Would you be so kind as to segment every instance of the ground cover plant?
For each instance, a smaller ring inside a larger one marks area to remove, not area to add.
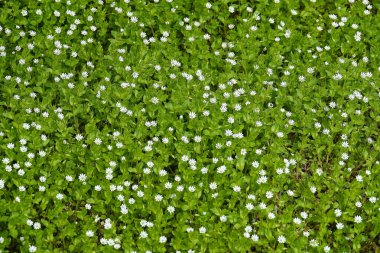
[[[380,95],[379,82],[380,60],[380,2],[364,0],[222,0],[209,2],[201,0],[126,0],[120,1],[92,0],[2,0],[0,7],[0,252],[329,252],[380,252],[379,159]]]

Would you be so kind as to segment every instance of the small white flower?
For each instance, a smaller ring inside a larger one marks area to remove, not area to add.
[[[169,206],[167,209],[167,211],[171,214],[173,214],[175,212],[175,208],[173,206]]]
[[[255,161],[251,163],[253,164],[252,165],[254,168],[258,168],[259,166],[259,162]]]
[[[41,228],[41,224],[39,222],[35,222],[33,225],[33,228],[37,230]]]
[[[254,208],[253,204],[251,203],[247,203],[246,206],[247,210],[250,211]]]
[[[159,241],[159,243],[163,243],[162,244],[166,242],[167,242],[167,238],[164,236],[160,236]]]
[[[94,236],[94,232],[92,230],[88,230],[87,229],[86,234],[88,237],[93,237]]]
[[[140,234],[140,238],[147,238],[148,237],[148,233],[145,231],[141,231]]]
[[[268,214],[268,218],[270,219],[274,219],[275,218],[275,214],[271,212]]]
[[[259,236],[255,234],[253,234],[252,236],[251,234],[251,239],[253,242],[257,242],[259,240]]]
[[[294,223],[298,225],[301,224],[302,220],[297,217],[298,218],[294,218],[293,221]]]
[[[315,239],[311,239],[309,243],[311,245],[309,246],[315,247],[319,246],[319,244]]]
[[[301,212],[301,216],[303,219],[307,219],[308,218],[308,214],[305,212]]]
[[[30,226],[34,225],[33,224],[33,221],[29,219],[27,221],[27,225]]]
[[[29,252],[31,252],[32,253],[37,251],[37,247],[33,245],[30,245],[29,248]]]
[[[369,198],[369,201],[372,203],[376,203],[377,199],[377,198],[372,196],[372,197]]]
[[[340,223],[340,222],[336,224],[336,228],[340,230],[341,229],[345,228],[344,227],[343,223]]]
[[[356,223],[361,223],[362,221],[362,217],[360,216],[355,216],[354,221]]]
[[[82,173],[82,174],[79,175],[78,179],[83,182],[86,180],[87,176],[86,175]]]
[[[283,244],[284,243],[286,242],[286,238],[285,237],[281,235],[281,236],[278,237],[278,242]]]
[[[158,104],[159,103],[159,99],[157,97],[153,97],[151,100],[152,103],[154,104]]]
[[[157,194],[154,199],[155,199],[155,201],[159,202],[163,199],[162,195],[158,194]]]
[[[220,221],[225,222],[227,221],[227,216],[223,215],[220,217]]]
[[[213,190],[217,189],[217,184],[214,182],[212,182],[212,184],[211,182],[209,186],[211,190]]]
[[[196,117],[196,113],[195,112],[191,112],[190,111],[189,116],[190,119],[194,119]]]

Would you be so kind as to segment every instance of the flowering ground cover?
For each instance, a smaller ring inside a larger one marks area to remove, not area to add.
[[[380,94],[379,83],[380,61],[380,2],[365,0],[222,0],[210,2],[202,0],[122,0],[113,2],[102,0],[2,0],[0,8],[0,252],[189,252],[380,252],[380,154]]]

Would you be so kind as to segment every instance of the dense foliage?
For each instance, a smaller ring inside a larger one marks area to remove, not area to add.
[[[104,0],[2,0],[0,6],[0,252],[320,252],[380,252],[379,159],[380,95],[379,90],[380,54],[380,2],[364,0],[222,0],[211,2],[200,0],[122,0],[113,2]]]

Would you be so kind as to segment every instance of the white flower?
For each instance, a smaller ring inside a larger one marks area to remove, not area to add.
[[[83,182],[86,180],[87,176],[86,175],[82,173],[82,174],[79,175],[78,179]]]
[[[93,237],[94,236],[94,232],[92,230],[88,230],[87,229],[86,234],[88,237]]]
[[[29,219],[27,221],[27,225],[30,226],[34,225],[33,224],[33,221]]]
[[[301,214],[300,214],[303,219],[304,219],[308,218],[308,214],[305,212],[301,212]]]
[[[376,203],[377,199],[377,198],[372,196],[372,197],[369,198],[369,201],[372,203]]]
[[[111,229],[112,227],[111,220],[108,218],[107,218],[104,223],[104,229]]]
[[[252,165],[254,168],[258,168],[259,166],[259,162],[255,161],[251,163],[253,164]]]
[[[214,182],[213,182],[209,184],[210,189],[213,190],[217,189],[217,184]]]
[[[72,182],[73,181],[73,177],[69,175],[68,174],[65,178],[68,182]]]
[[[199,230],[199,232],[203,234],[207,232],[205,231],[207,231],[205,227],[200,227]]]
[[[220,221],[225,222],[227,221],[227,216],[223,215],[220,217]]]
[[[141,231],[140,234],[140,238],[147,238],[148,236],[147,232],[145,231]]]
[[[301,224],[302,220],[297,217],[298,218],[294,218],[293,221],[294,223],[298,225]]]
[[[77,134],[75,137],[75,138],[77,141],[81,141],[83,138],[84,137],[80,134]]]
[[[311,239],[309,243],[311,245],[309,246],[316,247],[320,244],[314,239]]]
[[[175,208],[173,206],[169,206],[167,209],[167,211],[171,214],[175,212]]]
[[[256,198],[256,196],[252,194],[250,194],[246,197],[251,200],[255,200]]]
[[[99,138],[96,138],[94,141],[94,142],[96,145],[100,145],[102,142],[103,141]]]
[[[246,206],[247,210],[250,211],[254,208],[253,204],[251,203],[247,203]]]
[[[259,236],[255,234],[253,234],[252,236],[251,234],[251,239],[253,242],[257,242],[259,240]]]
[[[278,237],[278,242],[283,244],[284,243],[286,242],[286,238],[285,237],[281,235],[281,236]]]
[[[362,221],[362,220],[361,216],[355,216],[354,221],[356,223],[361,223]]]
[[[190,119],[194,119],[196,117],[196,113],[195,112],[191,112],[190,111],[189,116]]]
[[[155,199],[155,201],[159,202],[164,198],[159,194],[157,194],[154,199]]]
[[[163,243],[167,242],[167,238],[164,236],[160,236],[159,241],[161,243]]]
[[[194,139],[194,141],[198,143],[201,142],[202,139],[201,136],[195,136]]]
[[[30,245],[29,248],[29,252],[36,252],[37,251],[37,247],[33,245]]]
[[[152,103],[154,104],[158,104],[159,103],[159,99],[157,97],[153,97],[151,100]]]
[[[336,228],[340,230],[341,229],[345,228],[344,227],[343,223],[340,223],[340,222],[336,224]]]
[[[33,228],[37,230],[41,228],[41,224],[39,222],[35,222],[33,225]]]

